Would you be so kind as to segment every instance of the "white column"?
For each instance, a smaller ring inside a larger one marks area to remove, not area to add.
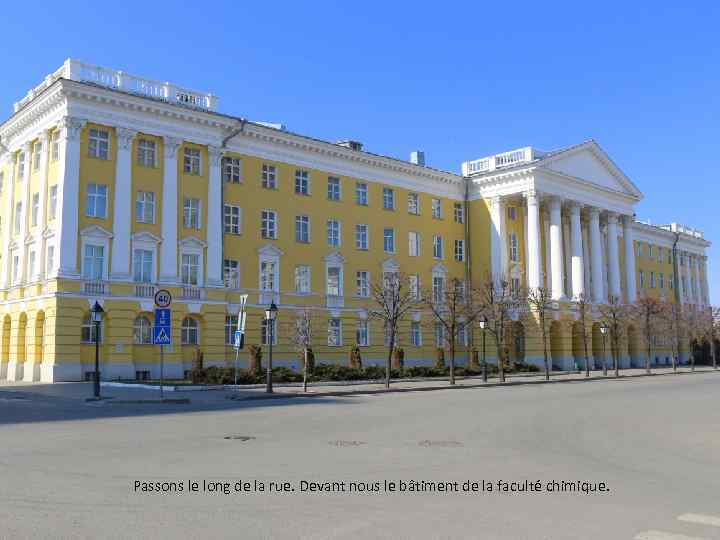
[[[24,170],[22,181],[22,200],[21,225],[18,239],[19,273],[21,281],[30,281],[30,269],[27,268],[27,258],[26,236],[27,238],[30,222],[30,179],[33,163],[33,143],[27,142],[23,147],[23,151],[25,155]]]
[[[46,225],[46,216],[48,185],[49,137],[48,131],[44,131],[38,136],[42,147],[41,151],[40,170],[40,184],[39,195],[38,222],[36,257],[35,268],[29,270],[32,282],[45,275],[45,265],[46,245],[45,238],[43,233]]]
[[[541,284],[540,274],[541,264],[541,251],[540,230],[539,209],[538,198],[535,190],[531,190],[526,193],[527,203],[527,257],[528,287],[532,289],[540,288]]]
[[[695,286],[695,303],[700,306],[703,303],[702,300],[699,269],[700,259],[698,256],[693,256],[693,271]]]
[[[609,274],[609,291],[610,295],[620,298],[621,293],[619,259],[618,237],[617,220],[617,215],[612,212],[608,214],[608,252]]]
[[[163,183],[162,206],[162,237],[161,252],[159,264],[160,272],[160,282],[168,284],[178,283],[178,266],[177,261],[178,239],[178,175],[177,152],[182,140],[171,137],[164,137],[164,144]]]
[[[544,225],[545,251],[545,275],[546,273],[545,288],[546,286],[550,291],[552,287],[552,274],[551,253],[550,230],[550,213],[547,207],[544,210]]]
[[[576,203],[572,203],[570,209],[571,246],[572,286],[572,294],[576,299],[585,294],[584,260],[583,256],[582,233],[580,215],[580,205]]]
[[[562,215],[562,227],[563,249],[564,290],[565,297],[572,297],[573,286],[572,281],[572,252],[571,248],[569,216],[565,215]]]
[[[602,240],[600,229],[599,214],[599,209],[595,208],[589,208],[589,227],[591,260],[592,290],[593,291],[592,298],[594,302],[599,303],[605,300],[604,294],[603,275]]]
[[[687,282],[685,287],[683,286],[684,270],[684,265],[687,261],[686,255],[684,251],[677,250],[678,261],[677,259],[679,296],[681,304],[685,304],[687,301]]]
[[[581,225],[582,231],[583,262],[584,287],[589,301],[592,299],[592,295],[590,263],[591,259],[590,260],[589,236],[587,223],[583,222]]]
[[[492,225],[490,230],[491,234],[491,266],[494,279],[498,280],[507,277],[507,243],[505,221],[506,208],[505,203],[501,197],[497,196],[491,200],[491,219]]]
[[[552,280],[551,295],[554,300],[560,300],[564,299],[563,284],[563,251],[562,232],[561,209],[561,200],[557,198],[553,198],[550,203],[550,233],[551,255],[551,266]]]
[[[138,132],[121,127],[116,129],[117,147],[113,223],[112,257],[111,264],[111,278],[115,280],[130,281],[131,277],[130,268],[130,244],[131,226],[133,218],[132,167],[132,143]]]
[[[13,152],[9,152],[3,157],[8,166],[4,180],[4,185],[3,189],[8,191],[5,210],[4,208],[2,240],[3,244],[2,270],[1,279],[3,288],[7,288],[11,285],[12,254],[9,250],[9,245],[12,239],[13,230],[14,188],[15,182],[16,154]]]
[[[58,167],[59,186],[58,190],[56,228],[57,252],[55,267],[51,275],[62,277],[80,277],[77,266],[78,254],[78,222],[80,203],[79,199],[80,169],[80,134],[87,121],[65,116],[59,125],[60,133],[59,147],[60,161]]]
[[[222,195],[221,160],[223,152],[219,147],[208,147],[209,167],[208,209],[207,266],[207,287],[224,287],[222,272],[223,264],[222,258],[223,250],[223,218]]]
[[[703,277],[702,275],[703,291],[703,298],[706,305],[710,304],[709,296],[708,281],[708,271],[707,256],[703,256],[701,259],[702,263]]]
[[[632,304],[637,298],[636,270],[635,259],[635,253],[633,227],[633,220],[632,216],[625,215],[622,217],[623,223],[624,251],[625,266],[627,289],[627,301]]]

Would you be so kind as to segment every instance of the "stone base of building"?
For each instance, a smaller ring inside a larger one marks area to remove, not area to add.
[[[7,372],[7,381],[22,381],[24,372],[24,364],[12,360],[8,363]]]

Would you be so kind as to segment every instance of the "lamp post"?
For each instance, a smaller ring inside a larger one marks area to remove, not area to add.
[[[95,333],[95,361],[94,384],[94,399],[100,399],[100,382],[99,359],[100,328],[100,326],[102,321],[104,310],[97,300],[91,309],[91,320],[94,325]]]
[[[603,343],[603,375],[607,377],[607,368],[606,347],[606,336],[609,328],[605,325],[601,325],[600,330],[602,335]]]
[[[486,352],[486,330],[487,320],[484,315],[483,318],[479,321],[479,325],[482,331],[482,374],[483,382],[487,382],[487,375]]]
[[[272,375],[272,349],[274,337],[274,328],[278,309],[275,303],[273,301],[265,312],[265,316],[267,327],[267,331],[269,347],[269,356],[267,365],[266,380],[266,393],[273,393]]]

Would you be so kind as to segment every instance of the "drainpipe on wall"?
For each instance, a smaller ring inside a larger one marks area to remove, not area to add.
[[[464,223],[465,229],[464,233],[465,239],[465,271],[466,293],[470,299],[472,287],[471,236],[470,222],[469,203],[470,177],[464,177],[464,192],[463,203]],[[468,343],[468,356],[467,361],[470,366],[471,355],[474,348],[474,323],[470,328]]]

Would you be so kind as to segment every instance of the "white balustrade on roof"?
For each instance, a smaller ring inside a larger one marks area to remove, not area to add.
[[[501,153],[491,156],[462,163],[463,175],[469,175],[494,171],[500,169],[511,167],[519,164],[532,162],[544,156],[546,153],[530,147],[523,148]]]

